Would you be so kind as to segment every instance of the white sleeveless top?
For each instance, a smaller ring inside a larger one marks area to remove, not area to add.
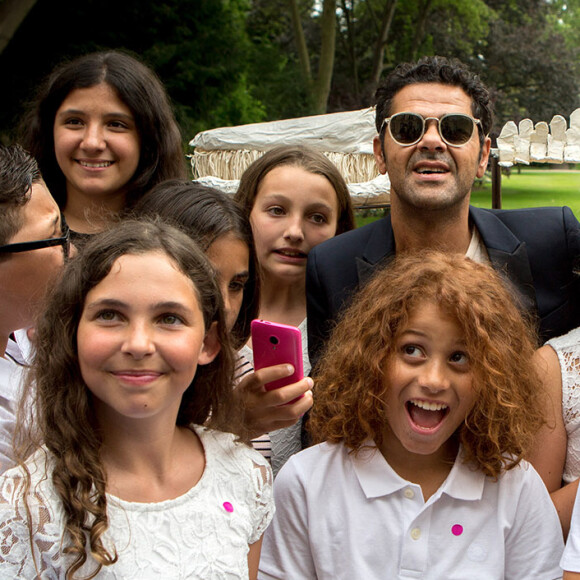
[[[559,360],[562,377],[562,413],[568,439],[567,445],[566,460],[563,479],[567,484],[580,477],[580,328],[576,328],[565,335],[546,341],[555,351]]]
[[[156,503],[129,502],[107,495],[107,511],[109,526],[103,536],[103,543],[111,554],[113,545],[118,555],[117,563],[102,567],[96,579],[146,580],[177,579],[229,580],[248,578],[248,546],[259,539],[271,520],[274,510],[271,485],[272,477],[270,468],[260,454],[248,446],[234,442],[233,435],[194,426],[204,448],[206,463],[202,477],[194,487],[180,497]],[[64,579],[70,560],[63,552],[61,543],[64,527],[64,515],[61,502],[51,482],[52,462],[50,452],[39,450],[27,463],[31,473],[33,493],[28,501],[33,524],[32,529],[37,570],[35,568],[24,507],[21,495],[22,473],[20,468],[10,469],[0,477],[0,526],[3,538],[0,553],[0,578],[21,578]],[[75,577],[83,578],[96,567],[91,556]]]

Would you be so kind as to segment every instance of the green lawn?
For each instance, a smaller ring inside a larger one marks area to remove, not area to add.
[[[502,175],[501,188],[502,208],[511,209],[530,207],[555,206],[569,206],[577,217],[580,217],[580,172],[574,171],[546,170],[527,168],[522,168],[518,175],[517,169],[512,169],[510,177]],[[483,187],[474,188],[472,192],[471,201],[474,206],[487,208],[491,207],[491,183],[487,180]]]
[[[501,175],[502,209],[512,209],[528,207],[559,206],[569,206],[580,220],[580,171],[522,168],[519,174],[517,167],[512,169],[511,176]],[[485,208],[491,208],[491,183],[489,174],[487,174],[484,186],[474,187],[471,197],[471,203],[475,206]],[[375,220],[384,214],[382,210],[378,210],[363,216],[360,212],[356,212],[357,227]]]

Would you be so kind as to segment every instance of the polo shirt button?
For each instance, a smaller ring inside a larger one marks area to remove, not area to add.
[[[409,499],[413,499],[415,495],[414,491],[410,488],[406,488],[404,491],[404,496]]]
[[[413,540],[417,540],[419,539],[421,535],[421,531],[420,528],[413,528],[411,531],[411,537]]]

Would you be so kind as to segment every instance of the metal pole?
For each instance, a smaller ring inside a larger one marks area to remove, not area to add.
[[[492,186],[492,209],[501,209],[502,204],[501,201],[501,169],[498,162],[498,158],[492,155],[491,160]]]

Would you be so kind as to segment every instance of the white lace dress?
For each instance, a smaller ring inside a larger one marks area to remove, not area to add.
[[[259,539],[271,520],[274,511],[270,468],[260,454],[247,446],[234,443],[232,435],[195,426],[195,430],[203,443],[206,459],[205,470],[199,482],[182,497],[157,503],[134,503],[107,496],[110,525],[104,535],[105,547],[116,547],[119,558],[116,564],[101,568],[98,579],[149,580],[182,579],[219,580],[248,578],[248,546]],[[69,560],[60,547],[63,530],[63,510],[49,478],[43,477],[45,465],[51,471],[51,457],[40,450],[29,463],[32,473],[32,496],[29,501],[33,523],[33,543],[37,569],[34,564],[23,502],[19,493],[22,480],[20,468],[13,468],[0,477],[0,578],[49,579],[64,579]],[[75,577],[84,578],[94,567],[94,560],[89,556],[89,560]]]
[[[565,335],[552,339],[547,342],[555,351],[559,360],[562,376],[562,413],[568,439],[567,446],[566,461],[563,476],[563,480],[567,483],[574,481],[580,477],[580,328],[576,328]]]

